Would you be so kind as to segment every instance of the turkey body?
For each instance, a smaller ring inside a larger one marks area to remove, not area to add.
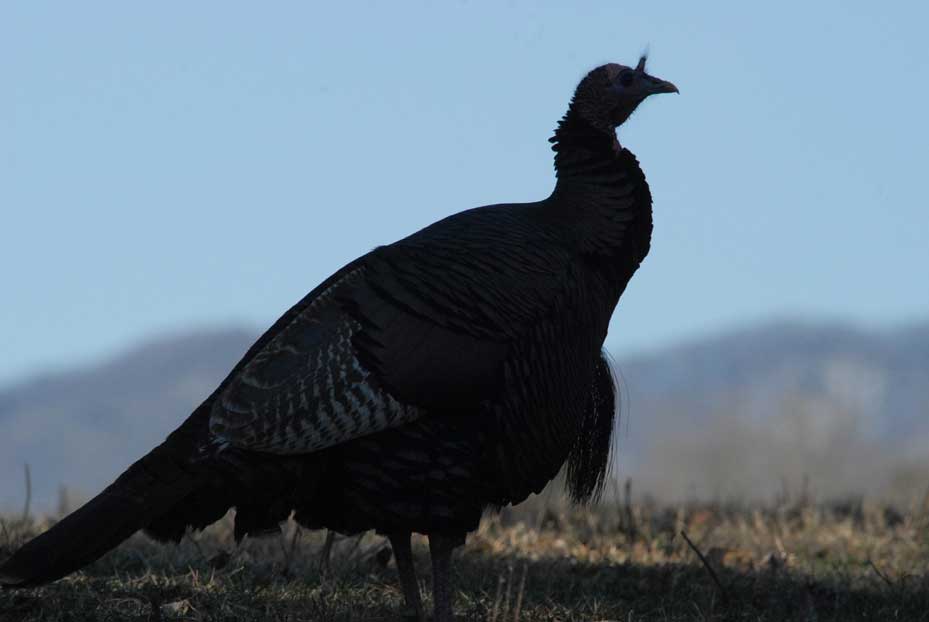
[[[552,138],[558,182],[550,197],[534,203],[485,206],[452,215],[392,244],[379,247],[342,268],[289,310],[255,343],[215,391],[171,435],[90,502],[29,543],[0,566],[0,585],[22,587],[54,580],[95,559],[140,528],[162,540],[179,540],[188,529],[206,527],[234,507],[236,538],[276,529],[291,513],[301,525],[350,533],[373,529],[386,534],[417,532],[446,537],[453,545],[475,528],[485,508],[515,503],[540,490],[567,464],[569,493],[579,501],[593,496],[604,480],[615,413],[613,378],[601,350],[611,315],[628,282],[648,252],[652,225],[650,191],[634,155],[619,146],[614,134],[593,126],[572,106]],[[418,592],[408,564],[400,569],[408,602],[419,611]],[[437,582],[437,618],[450,619],[448,590]],[[439,576],[447,576],[447,555],[433,558]],[[618,70],[608,67],[589,74],[613,80]],[[579,101],[592,101],[579,86]]]
[[[475,530],[484,508],[516,503],[539,490],[560,471],[594,412],[594,387],[599,376],[612,381],[600,352],[611,315],[626,284],[647,252],[651,228],[649,191],[633,157],[626,150],[615,154],[615,172],[631,200],[619,223],[598,222],[601,232],[626,238],[625,254],[602,256],[578,244],[588,223],[566,208],[597,217],[600,211],[557,196],[535,203],[486,206],[453,215],[389,246],[378,248],[343,268],[294,307],[258,343],[188,423],[200,425],[193,438],[235,436],[212,460],[220,464],[213,481],[193,491],[174,511],[147,526],[150,534],[177,540],[188,526],[205,527],[235,505],[237,536],[272,530],[293,511],[303,526],[352,533],[368,530],[460,533]],[[307,410],[355,412],[361,428],[377,409],[392,411],[397,425],[313,451],[328,441],[288,426],[307,415]],[[301,361],[335,345],[332,370],[294,382],[307,368]],[[275,400],[239,433],[229,429],[267,400]],[[322,336],[319,327],[344,326],[339,336]],[[279,361],[282,349],[294,360],[290,366]],[[238,490],[241,498],[230,500],[229,490]],[[312,399],[313,391],[335,396]],[[255,363],[267,351],[276,353]]]

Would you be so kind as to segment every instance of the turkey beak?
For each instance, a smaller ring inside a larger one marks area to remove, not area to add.
[[[648,95],[664,93],[679,93],[678,88],[673,83],[645,74],[643,76],[646,80],[645,87]]]

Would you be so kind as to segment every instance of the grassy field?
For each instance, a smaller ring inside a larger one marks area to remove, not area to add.
[[[670,507],[605,502],[593,508],[571,509],[541,497],[487,519],[456,557],[456,612],[460,620],[529,621],[570,620],[672,621],[693,620],[929,620],[929,508],[922,502],[904,510],[854,501],[823,505],[787,500],[766,506],[746,507],[735,504],[693,504]],[[41,589],[0,592],[0,620],[46,621],[113,620],[259,620],[308,621],[396,620],[402,601],[388,544],[378,535],[336,539],[328,572],[320,567],[320,551],[326,535],[285,524],[280,535],[234,544],[228,518],[204,532],[190,534],[178,545],[160,545],[139,534],[85,570]],[[47,527],[52,521],[6,516],[0,526],[0,560],[27,537]],[[422,585],[428,589],[430,574],[425,541],[413,541]]]

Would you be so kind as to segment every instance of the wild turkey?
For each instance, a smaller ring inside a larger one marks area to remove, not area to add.
[[[451,553],[477,525],[484,509],[518,502],[541,489],[567,463],[567,491],[579,502],[598,495],[605,476],[614,416],[614,384],[601,349],[612,313],[630,278],[648,253],[652,227],[650,191],[636,158],[619,144],[614,131],[649,94],[677,92],[676,86],[646,74],[644,56],[635,68],[610,63],[592,70],[581,82],[552,139],[558,183],[549,198],[534,203],[485,206],[452,215],[390,245],[379,247],[342,268],[284,314],[250,349],[221,384],[176,431],[87,504],[21,548],[0,567],[0,583],[8,587],[33,586],[59,578],[93,561],[140,528],[160,540],[179,540],[188,528],[202,529],[235,507],[235,537],[272,530],[292,513],[301,525],[350,533],[374,529],[391,539],[408,608],[424,619],[410,549],[410,532],[428,534],[433,565],[435,621],[451,620],[449,573]]]

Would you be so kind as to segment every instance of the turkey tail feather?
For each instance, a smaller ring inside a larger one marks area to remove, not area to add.
[[[113,483],[98,495],[47,531],[27,543],[0,566],[0,587],[25,587],[43,584],[60,578],[95,560],[133,534],[169,510],[198,486],[197,478],[180,462],[176,448],[168,440],[130,467]]]

